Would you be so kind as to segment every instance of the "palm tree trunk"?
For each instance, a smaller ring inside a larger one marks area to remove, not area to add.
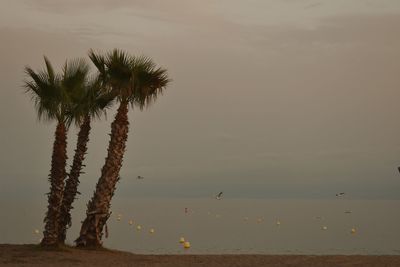
[[[50,187],[50,192],[48,195],[48,209],[44,219],[45,227],[43,234],[44,236],[41,242],[41,246],[56,246],[58,243],[58,224],[60,212],[60,206],[62,201],[64,185],[64,181],[66,176],[66,170],[67,150],[66,152],[67,143],[66,128],[64,122],[59,122],[56,129],[55,136],[55,140],[53,146],[51,169],[49,177]]]
[[[101,241],[103,228],[110,215],[109,211],[112,197],[116,188],[116,184],[119,179],[119,172],[121,168],[127,140],[129,124],[128,119],[128,104],[125,102],[121,102],[114,120],[111,126],[111,137],[108,148],[108,154],[101,172],[101,176],[96,186],[96,190],[91,200],[87,206],[86,218],[82,224],[79,238],[75,242],[78,247],[98,247],[103,245]]]
[[[72,165],[66,182],[60,213],[58,239],[60,243],[65,243],[67,230],[72,224],[71,220],[71,216],[70,212],[72,208],[72,204],[75,199],[76,195],[80,193],[78,192],[79,178],[82,171],[83,163],[87,149],[87,144],[89,140],[89,136],[91,128],[90,123],[90,116],[86,115],[80,127],[77,140],[77,145]]]

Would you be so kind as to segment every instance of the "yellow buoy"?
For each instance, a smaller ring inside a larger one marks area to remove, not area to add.
[[[149,231],[152,235],[155,231],[153,228],[149,230]]]
[[[190,242],[186,241],[185,243],[184,241],[184,248],[186,249],[190,248]]]
[[[133,224],[133,220],[130,220],[129,223],[129,225],[132,225]]]
[[[182,237],[179,239],[179,243],[184,243],[185,241],[184,237]]]
[[[135,228],[139,231],[142,229],[141,225],[139,225]]]
[[[354,228],[352,228],[351,231],[352,234],[355,234],[356,233],[356,229]]]
[[[35,229],[34,232],[35,234],[39,234],[39,230],[37,229]]]

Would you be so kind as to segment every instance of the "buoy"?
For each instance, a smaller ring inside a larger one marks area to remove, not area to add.
[[[152,235],[155,231],[153,228],[149,230],[149,231]]]
[[[130,220],[129,223],[129,225],[132,225],[133,224],[133,220]]]
[[[35,229],[34,232],[35,234],[39,234],[39,230],[37,229]]]
[[[184,243],[185,241],[184,237],[182,237],[179,239],[179,243]]]
[[[327,226],[323,226],[322,229],[323,230],[327,230],[329,228]]]
[[[184,241],[184,248],[186,249],[190,248],[190,242],[186,241],[185,243]]]
[[[352,228],[351,231],[352,234],[355,234],[356,233],[356,229],[354,228]]]
[[[276,225],[280,226],[281,224],[282,223],[278,220],[276,223]]]
[[[139,231],[140,231],[142,227],[139,225],[135,228]]]

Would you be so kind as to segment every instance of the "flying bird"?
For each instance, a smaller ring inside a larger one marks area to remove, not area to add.
[[[336,196],[337,197],[341,197],[345,195],[345,193],[343,192],[339,192],[341,193],[337,193]]]
[[[222,191],[216,195],[216,199],[219,200],[223,199],[222,198],[223,191],[222,193]]]

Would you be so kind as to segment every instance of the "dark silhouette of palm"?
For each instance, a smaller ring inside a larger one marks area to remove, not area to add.
[[[151,59],[146,57],[134,57],[123,51],[115,49],[104,55],[90,51],[89,56],[99,72],[98,79],[103,90],[114,96],[119,103],[119,107],[111,126],[111,135],[108,148],[108,153],[104,164],[93,196],[87,206],[87,215],[82,224],[79,238],[76,241],[77,246],[102,246],[101,240],[103,228],[110,215],[110,211],[111,200],[115,190],[123,160],[129,128],[128,113],[129,106],[135,106],[142,109],[155,101],[157,97],[166,87],[170,80],[169,80],[165,69],[157,67]]]
[[[44,219],[45,227],[43,234],[44,236],[41,242],[42,246],[55,246],[58,242],[58,231],[59,209],[61,204],[64,186],[64,180],[66,176],[66,169],[65,171],[67,156],[66,152],[67,140],[67,112],[69,104],[69,99],[66,87],[62,85],[66,80],[61,75],[56,74],[49,60],[45,57],[45,70],[36,72],[28,66],[25,70],[29,80],[25,82],[26,90],[31,96],[35,106],[39,120],[57,121],[57,125],[55,133],[55,140],[53,146],[50,175],[49,174],[50,190],[48,197],[48,208]]]
[[[60,243],[65,243],[67,230],[72,224],[71,216],[70,212],[72,208],[72,204],[78,193],[79,177],[82,172],[83,164],[87,150],[87,145],[91,128],[91,120],[94,118],[99,118],[112,103],[113,97],[109,94],[101,89],[98,77],[90,78],[88,74],[89,67],[84,60],[74,60],[66,63],[64,67],[64,73],[72,73],[72,75],[66,75],[72,78],[67,82],[67,86],[77,85],[80,86],[71,92],[73,92],[70,96],[72,102],[68,117],[70,122],[74,122],[80,129],[78,133],[77,141],[74,158],[67,177],[61,206],[58,237]],[[83,75],[73,75],[81,71]],[[83,73],[81,70],[85,70]]]

